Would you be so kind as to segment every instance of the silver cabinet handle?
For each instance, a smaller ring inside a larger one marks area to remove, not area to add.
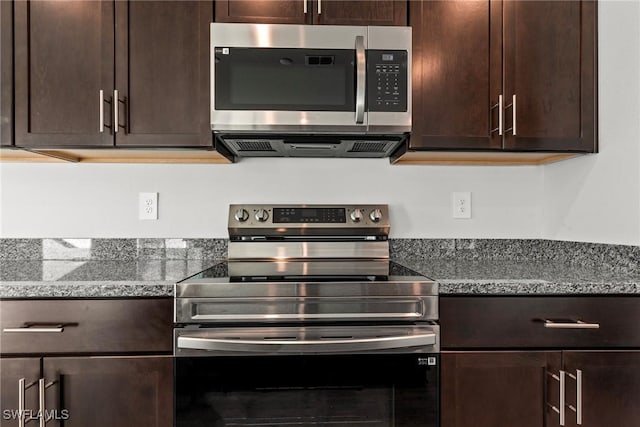
[[[100,89],[99,92],[99,132],[102,133],[104,132],[104,90]]]
[[[356,36],[355,42],[356,54],[356,114],[355,118],[356,124],[363,124],[364,120],[366,73],[366,57],[364,43],[364,36]]]
[[[517,119],[516,98],[516,94],[512,95],[512,100],[511,104],[507,105],[504,109],[512,108],[512,127],[509,128],[505,130],[505,133],[509,131],[512,131],[512,133],[515,137],[517,134],[517,130],[516,125]]]
[[[499,123],[497,128],[495,128],[491,129],[491,133],[498,131],[498,135],[502,136],[503,134],[503,119],[504,121],[503,112],[503,96],[504,95],[500,94],[498,103],[492,106],[491,111],[498,107],[499,117]]]
[[[18,382],[18,427],[25,427],[24,415],[25,417],[25,378],[21,378]]]
[[[309,0],[302,0],[303,2],[303,11],[305,15],[308,13],[308,9],[307,2]]]
[[[545,319],[544,322],[544,327],[552,329],[600,329],[600,323],[587,323],[580,320],[573,322],[555,322],[551,320]]]
[[[582,410],[583,406],[582,399],[582,389],[583,379],[582,370],[576,368],[576,374],[575,376],[568,372],[568,376],[576,381],[576,406],[568,405],[571,410],[576,413],[576,425],[582,425]]]
[[[113,132],[118,134],[119,128],[119,100],[118,96],[119,94],[117,89],[114,90],[113,98],[113,102],[114,118],[113,122],[114,124],[114,128]]]
[[[558,407],[555,406],[548,403],[547,404],[551,409],[559,415],[559,426],[565,426],[565,404],[565,395],[566,371],[560,370],[558,375],[550,373],[549,374],[553,379],[559,382],[559,403]]]
[[[3,331],[5,333],[61,333],[65,330],[63,326],[49,327],[30,327],[29,325],[17,328],[4,328]]]
[[[39,427],[46,427],[46,403],[45,394],[46,386],[44,378],[40,378],[38,382],[39,398]]]
[[[430,333],[407,336],[397,336],[354,339],[293,340],[279,339],[260,340],[256,339],[225,339],[178,336],[177,344],[178,348],[214,351],[260,352],[270,351],[277,353],[293,352],[298,353],[327,353],[339,351],[356,351],[377,350],[432,345],[436,344],[436,334]]]
[[[322,12],[322,0],[317,0],[318,6],[318,14],[319,16]]]

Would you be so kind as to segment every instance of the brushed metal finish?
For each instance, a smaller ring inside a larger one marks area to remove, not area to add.
[[[411,132],[411,27],[394,27],[311,25],[224,23],[211,23],[211,30],[211,124],[212,130],[219,132],[246,132],[307,133],[334,134],[338,133],[369,134],[389,133],[398,134]],[[354,112],[317,111],[235,110],[215,110],[215,47],[334,49],[354,49],[353,42],[357,36],[363,39],[363,48],[405,50],[409,53],[407,66],[408,86],[407,90],[408,110],[404,112],[364,112],[359,126],[354,120]]]
[[[18,427],[25,427],[25,419],[24,421],[25,415],[25,378],[21,378],[18,382]]]
[[[503,96],[504,95],[500,94],[498,103],[492,106],[490,110],[498,109],[499,120],[498,127],[496,128],[492,128],[490,132],[492,133],[497,131],[499,136],[503,136],[504,127],[503,129],[504,121],[503,123],[504,118],[503,103]]]
[[[362,211],[359,209],[354,209],[349,215],[352,221],[356,223],[359,223],[362,219],[363,218]]]
[[[115,91],[114,89],[113,102],[114,118],[113,122],[114,124],[114,128],[113,132],[118,134],[119,128],[119,93],[117,89]]]
[[[583,375],[582,370],[578,369],[576,371],[576,376],[577,398],[576,396],[577,402],[576,421],[577,425],[582,425],[583,401],[582,384],[583,386]]]
[[[226,23],[212,23],[210,28],[211,32],[211,47],[261,48],[292,48],[315,49],[353,49],[353,41],[356,36],[364,36],[366,49],[368,27],[364,26],[312,25],[274,24]]]
[[[229,277],[299,277],[304,280],[304,277],[315,276],[328,276],[332,277],[347,276],[359,276],[363,277],[380,276],[388,276],[390,267],[388,259],[337,260],[326,260],[307,259],[303,260],[260,260],[254,261],[250,260],[228,261],[227,266]]]
[[[99,132],[102,133],[104,132],[104,90],[100,89],[102,90],[99,90]]]
[[[556,322],[551,320],[545,319],[544,322],[544,327],[551,329],[600,329],[600,323],[588,323],[578,320],[574,322]]]
[[[388,236],[390,228],[389,213],[388,205],[328,205],[316,204],[312,205],[280,204],[271,205],[261,204],[233,204],[229,206],[228,225],[228,230],[230,238],[242,236],[328,236],[333,235],[368,236]],[[279,208],[345,208],[346,223],[273,223],[273,211]],[[356,210],[363,212],[369,212],[375,209],[379,209],[383,219],[376,223],[370,221],[368,217],[357,223],[350,218],[351,213]],[[271,220],[264,222],[254,220],[253,214],[263,209],[270,214]],[[235,219],[235,212],[241,209],[246,209],[250,216],[249,221],[241,222]]]
[[[235,220],[239,222],[245,222],[249,217],[249,213],[244,209],[237,209],[234,215]]]
[[[364,45],[364,36],[356,36],[355,40],[356,60],[356,105],[355,120],[356,124],[364,124],[364,118],[366,97],[366,57]]]
[[[389,259],[389,241],[356,242],[342,241],[256,241],[238,242],[234,241],[229,243],[228,250],[228,259],[233,260],[255,260],[259,259],[270,260],[278,260],[335,258]]]
[[[189,329],[175,329],[174,334],[175,355],[179,357],[190,356],[208,356],[238,354],[310,354],[371,353],[404,352],[431,353],[439,351],[439,325],[424,325],[422,326],[374,326],[284,327],[225,328],[197,330]]]
[[[61,333],[64,331],[64,327],[60,326],[56,327],[38,328],[27,326],[16,328],[3,328],[3,333]]]
[[[513,127],[512,132],[513,130],[513,135],[516,136],[517,134],[517,112],[516,95],[514,94],[512,98],[512,112],[513,116],[512,117],[513,123]]]
[[[318,15],[321,15],[322,11],[322,0],[317,0],[318,10]]]
[[[41,377],[38,381],[39,403],[39,427],[46,427],[46,399],[45,394],[46,388],[45,379]]]
[[[566,371],[560,370],[558,375],[552,373],[548,373],[554,380],[558,381],[559,385],[559,403],[558,407],[548,403],[547,404],[551,409],[559,415],[559,426],[565,426],[566,402],[565,388],[566,380]]]
[[[303,4],[303,11],[305,15],[308,13],[308,0],[302,0]]]

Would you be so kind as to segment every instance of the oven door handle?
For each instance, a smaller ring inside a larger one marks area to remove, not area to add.
[[[180,336],[177,340],[177,348],[182,349],[189,349],[209,351],[230,351],[244,353],[321,353],[354,352],[386,350],[436,345],[436,333],[425,333],[423,334],[347,339],[294,340],[282,339],[226,339]]]

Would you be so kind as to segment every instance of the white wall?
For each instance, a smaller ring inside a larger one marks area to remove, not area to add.
[[[604,1],[599,3],[599,154],[550,165],[544,166],[544,210],[545,226],[544,237],[552,239],[640,245],[640,1],[631,1]]]
[[[435,238],[474,237],[537,238],[542,226],[540,208],[542,201],[542,169],[538,167],[452,167],[390,166],[387,159],[248,159],[232,165],[4,164],[0,166],[1,236],[8,237],[225,237],[229,203],[388,203],[391,208],[393,236]],[[141,221],[137,219],[138,192],[159,191],[159,221]],[[473,220],[455,220],[451,218],[451,193],[455,191],[472,191]]]

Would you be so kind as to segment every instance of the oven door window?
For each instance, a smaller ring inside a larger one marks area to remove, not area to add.
[[[410,427],[434,427],[438,425],[438,382],[437,355],[351,355],[347,356],[293,356],[176,358],[176,427],[267,426],[285,426],[308,427],[315,426]]]
[[[345,111],[355,111],[355,50],[344,49],[320,50],[297,49],[253,48],[215,48],[215,110],[222,110]]]

